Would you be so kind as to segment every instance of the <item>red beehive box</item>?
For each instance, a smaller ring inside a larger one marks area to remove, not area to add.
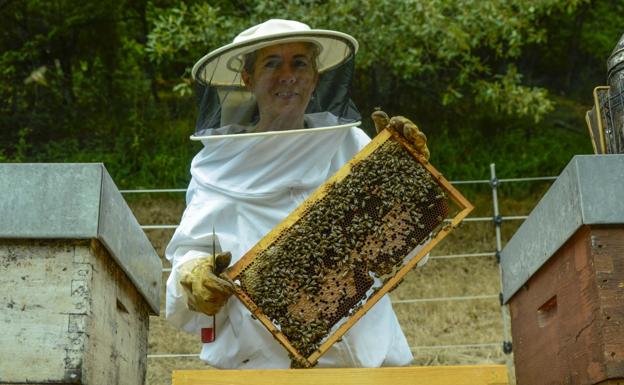
[[[575,156],[502,252],[501,263],[503,274],[503,298],[510,306],[514,361],[517,385],[561,384],[611,384],[613,380],[624,378],[624,155],[603,156]]]

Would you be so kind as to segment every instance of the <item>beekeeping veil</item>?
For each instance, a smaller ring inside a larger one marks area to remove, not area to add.
[[[349,96],[349,88],[354,68],[354,57],[358,47],[357,41],[349,35],[336,31],[312,29],[307,25],[296,21],[272,19],[244,31],[234,38],[233,42],[211,52],[197,62],[192,71],[199,103],[199,114],[196,124],[195,134],[191,138],[197,140],[226,135],[251,135],[249,132],[259,119],[258,107],[253,95],[244,85],[241,75],[245,55],[271,45],[296,42],[308,42],[318,47],[317,68],[320,76],[318,83],[307,107],[304,118],[306,129],[330,129],[348,127],[358,124],[361,118],[359,113]]]

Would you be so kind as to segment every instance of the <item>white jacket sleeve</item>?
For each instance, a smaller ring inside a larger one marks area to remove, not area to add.
[[[191,181],[187,196],[189,201],[180,223],[166,250],[166,257],[171,263],[172,269],[167,281],[166,300],[166,318],[175,326],[190,333],[199,334],[202,327],[210,319],[205,315],[188,309],[186,293],[179,283],[181,276],[180,267],[187,262],[215,252],[221,252],[219,238],[227,235],[218,233],[219,226],[211,219],[213,211],[209,208],[215,204],[204,201],[206,194],[198,193],[196,185]],[[213,224],[215,224],[215,240],[216,250],[212,250],[213,240]]]

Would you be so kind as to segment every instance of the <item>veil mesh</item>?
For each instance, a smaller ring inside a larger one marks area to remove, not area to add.
[[[258,122],[259,118],[258,108],[252,93],[241,85],[239,72],[232,81],[227,84],[195,82],[195,89],[199,112],[195,129],[195,136],[208,136],[212,135],[244,133]],[[353,123],[361,120],[361,116],[350,96],[350,88],[355,66],[353,54],[349,59],[337,66],[320,74],[318,83],[305,111],[306,116],[323,115],[322,119],[310,119],[305,121],[323,122],[321,126],[329,126]]]

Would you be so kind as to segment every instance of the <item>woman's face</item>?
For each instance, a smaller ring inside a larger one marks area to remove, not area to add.
[[[301,43],[286,43],[262,48],[257,52],[255,64],[251,73],[243,71],[242,76],[245,83],[256,98],[260,114],[260,125],[269,126],[264,128],[275,129],[303,128],[303,115],[317,83],[318,75],[314,61],[314,57],[311,44]]]

